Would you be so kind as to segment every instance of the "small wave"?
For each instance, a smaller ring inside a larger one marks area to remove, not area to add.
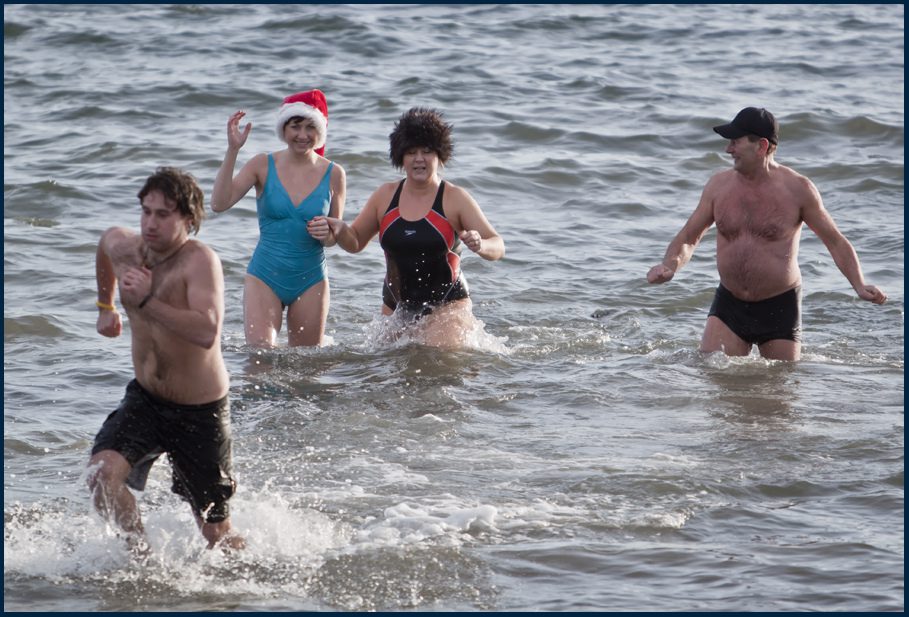
[[[109,53],[113,52],[118,49],[122,50],[127,48],[130,43],[116,38],[105,33],[97,32],[73,31],[67,30],[60,32],[56,32],[45,36],[45,43],[50,48],[64,49],[70,47],[77,49],[88,48],[99,51],[103,49]]]
[[[58,226],[60,224],[58,220],[35,217],[16,217],[12,220],[34,227],[39,227],[50,228]]]
[[[28,25],[13,21],[4,20],[4,39],[7,43],[13,41],[34,29]]]
[[[4,317],[4,336],[6,341],[14,340],[18,338],[38,337],[45,338],[58,338],[64,336],[66,333],[64,329],[56,324],[54,318],[46,315],[28,315],[20,317]]]
[[[307,9],[307,14],[300,17],[291,17],[287,19],[275,20],[268,20],[260,27],[267,31],[294,31],[302,34],[307,32],[316,34],[320,37],[331,37],[343,34],[353,36],[358,36],[368,34],[368,29],[360,22],[354,21],[342,15],[333,15],[321,14],[316,6]]]
[[[882,142],[897,145],[903,144],[904,134],[902,125],[892,125],[864,115],[841,117],[815,113],[800,112],[788,115],[781,119],[781,139],[794,142],[801,139],[818,135],[829,136],[836,136],[868,139],[878,143]]]

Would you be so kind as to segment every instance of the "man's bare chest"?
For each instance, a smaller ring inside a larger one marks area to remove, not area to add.
[[[784,241],[798,231],[801,222],[798,208],[795,204],[787,203],[771,196],[761,195],[752,195],[732,192],[718,197],[714,204],[714,216],[718,232],[727,240],[732,241],[743,238],[757,239],[769,242]]]

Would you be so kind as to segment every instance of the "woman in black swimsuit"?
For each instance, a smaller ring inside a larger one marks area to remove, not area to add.
[[[328,218],[329,224],[339,246],[354,254],[362,250],[377,233],[386,258],[386,274],[383,286],[383,315],[405,314],[421,320],[425,343],[444,346],[458,345],[474,324],[467,283],[460,268],[460,252],[462,244],[486,260],[498,260],[505,254],[504,242],[486,218],[479,206],[466,190],[440,178],[439,172],[452,156],[451,127],[437,110],[415,107],[404,113],[396,123],[390,138],[390,156],[393,166],[407,174],[403,180],[385,183],[376,190],[350,226],[336,218]]]

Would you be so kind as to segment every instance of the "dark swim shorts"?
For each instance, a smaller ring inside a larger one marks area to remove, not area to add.
[[[231,436],[229,402],[227,397],[211,403],[199,405],[180,405],[155,397],[133,379],[127,386],[125,395],[117,409],[108,416],[97,435],[92,450],[92,455],[104,450],[114,450],[126,458],[132,468],[126,484],[136,490],[144,490],[151,467],[161,454],[167,453],[172,469],[172,491],[190,503],[195,513],[207,523],[222,522],[229,517],[228,501],[236,489],[236,483],[231,474]]]
[[[769,341],[781,339],[799,342],[801,337],[801,286],[796,287],[774,297],[755,302],[745,302],[736,297],[720,283],[708,315],[717,317],[739,337],[750,344],[760,345]]]

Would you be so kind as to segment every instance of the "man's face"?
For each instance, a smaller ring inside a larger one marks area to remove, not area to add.
[[[173,202],[168,202],[160,191],[154,190],[148,193],[141,202],[141,231],[143,239],[148,247],[155,252],[164,253],[181,244],[188,236],[189,220],[179,212]]]
[[[735,139],[731,139],[725,150],[733,158],[734,168],[738,171],[746,171],[754,168],[762,159],[761,152],[762,144],[767,140],[761,139],[752,142],[747,135]]]

